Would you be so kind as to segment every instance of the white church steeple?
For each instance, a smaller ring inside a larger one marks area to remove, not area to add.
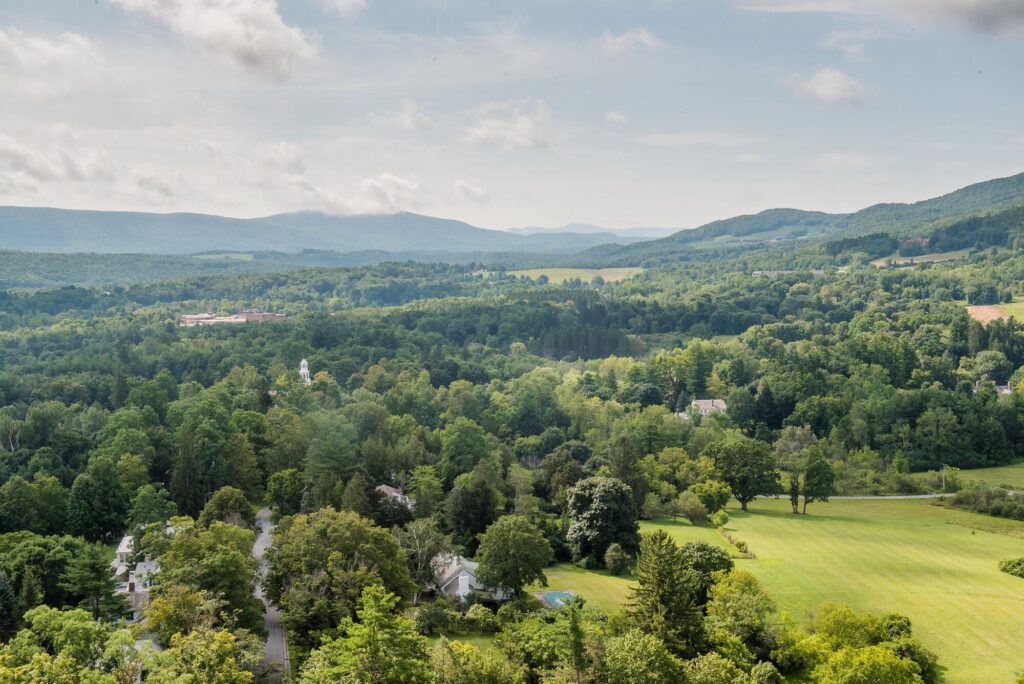
[[[307,359],[302,359],[300,363],[300,368],[299,372],[301,380],[305,385],[311,385],[311,380]]]

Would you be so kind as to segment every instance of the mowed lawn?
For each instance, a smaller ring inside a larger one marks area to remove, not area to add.
[[[999,560],[1024,555],[1023,523],[942,508],[922,500],[844,501],[810,505],[808,515],[793,516],[786,500],[758,500],[747,514],[730,508],[731,519],[727,528],[736,538],[746,541],[757,560],[737,560],[737,566],[755,573],[778,604],[779,609],[797,623],[805,620],[809,609],[828,601],[844,603],[859,611],[903,613],[912,619],[916,636],[939,655],[949,682],[1012,682],[1016,673],[1024,669],[1024,653],[1019,642],[1024,630],[1024,581],[998,571]]]
[[[589,283],[594,277],[601,276],[605,282],[617,282],[642,272],[643,268],[629,267],[620,268],[591,269],[573,268],[540,268],[509,271],[508,275],[523,276],[535,279],[543,275],[547,276],[550,283],[560,284],[570,279],[578,278],[585,283]]]

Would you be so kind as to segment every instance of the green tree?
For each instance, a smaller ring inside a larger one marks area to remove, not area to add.
[[[364,517],[373,518],[373,507],[369,494],[369,483],[362,472],[356,472],[345,486],[340,502],[339,509],[354,512]]]
[[[789,480],[788,494],[793,513],[797,515],[800,511],[800,481],[799,474],[795,473],[790,473]]]
[[[633,629],[621,636],[609,639],[605,647],[604,680],[607,684],[673,684],[681,681],[681,663],[666,647],[658,637]]]
[[[267,498],[274,512],[275,519],[294,514],[300,511],[304,489],[304,480],[301,472],[293,468],[288,468],[271,474],[267,483]]]
[[[434,678],[434,684],[477,684],[481,682],[492,684],[521,684],[525,681],[522,672],[507,660],[482,651],[474,645],[456,641],[450,641],[442,636],[436,642],[430,654],[429,666]]]
[[[241,490],[230,486],[225,486],[216,491],[203,508],[197,521],[200,526],[208,527],[215,521],[220,521],[242,527],[250,528],[254,526],[256,518],[255,509]]]
[[[460,417],[443,429],[441,436],[441,457],[438,466],[441,476],[450,484],[461,474],[469,472],[484,458],[490,453],[491,439],[481,427],[468,418]]]
[[[177,515],[177,507],[171,499],[167,490],[157,485],[148,484],[139,488],[132,500],[127,519],[130,528],[137,530],[153,523],[163,523]]]
[[[770,445],[762,441],[746,438],[741,438],[732,442],[715,444],[709,451],[724,482],[729,485],[734,497],[740,502],[742,510],[746,511],[749,502],[755,500],[757,496],[777,494],[780,490],[779,477],[772,454]]]
[[[479,534],[498,517],[501,501],[499,492],[479,466],[473,472],[459,475],[445,502],[445,513],[449,528],[452,532],[454,541],[472,554],[477,548]]]
[[[379,585],[370,585],[363,590],[358,611],[359,623],[347,618],[339,627],[340,636],[335,639],[326,638],[322,646],[312,652],[299,673],[300,684],[331,684],[335,682],[350,682],[364,684],[387,684],[401,682],[410,684],[432,682],[432,675],[427,663],[426,640],[416,632],[411,622],[397,612],[398,598]]]
[[[809,457],[805,469],[803,491],[804,498],[803,505],[803,513],[806,513],[807,504],[816,501],[828,502],[829,497],[834,493],[836,474],[831,464],[817,448]]]
[[[181,684],[185,682],[200,682],[214,684],[250,684],[255,681],[253,671],[262,659],[262,646],[258,639],[249,634],[234,633],[225,629],[199,628],[186,635],[177,634],[172,637],[169,648],[157,656],[156,665],[146,677],[147,684]]]
[[[543,569],[553,561],[553,551],[543,532],[526,518],[518,515],[509,515],[498,519],[479,537],[480,543],[475,559],[479,562],[478,579],[486,586],[504,588],[518,594],[527,583],[539,582],[546,587],[546,579]]]
[[[122,617],[129,612],[129,607],[123,596],[115,592],[117,585],[111,573],[106,547],[100,544],[84,546],[80,553],[70,560],[60,580],[61,587],[71,595],[82,602],[82,607],[90,611],[93,619],[115,620]]]
[[[680,550],[664,530],[660,529],[643,537],[634,573],[638,585],[631,590],[627,613],[630,623],[646,633],[660,637],[674,654],[684,657],[695,655],[704,645],[703,617],[697,604],[696,587],[699,581],[694,571],[687,568]]]
[[[433,514],[436,508],[444,500],[443,482],[437,475],[436,469],[429,465],[421,465],[414,468],[409,478],[408,492],[416,502],[414,512],[416,517],[428,517]]]
[[[413,605],[417,605],[420,594],[424,588],[433,586],[437,574],[447,562],[445,557],[453,553],[452,537],[442,532],[434,518],[421,518],[410,522],[403,527],[393,528],[392,532],[405,552],[411,577],[416,586],[413,592]]]
[[[613,478],[595,477],[579,481],[568,491],[565,508],[571,522],[566,536],[574,561],[597,565],[601,563],[608,548],[612,543],[617,543],[628,553],[635,552],[639,545],[639,531],[632,491],[627,484]]]
[[[830,656],[826,662],[816,667],[813,673],[814,680],[823,684],[876,684],[882,682],[886,684],[921,684],[920,667],[915,662],[901,658],[891,650],[881,646],[868,646],[861,648],[845,648]]]
[[[0,570],[0,642],[5,642],[16,632],[21,613],[13,584],[5,570]]]
[[[705,624],[710,633],[721,631],[736,637],[748,646],[753,647],[757,641],[766,631],[769,617],[775,610],[774,603],[760,585],[754,576],[748,572],[734,569],[726,574],[721,573],[718,580],[710,589],[706,610],[707,616]]]

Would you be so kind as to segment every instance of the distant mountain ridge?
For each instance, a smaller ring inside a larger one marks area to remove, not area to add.
[[[643,238],[624,237],[606,232],[583,233],[549,232],[527,235],[475,227],[464,222],[409,213],[389,215],[335,216],[312,212],[287,213],[252,219],[241,219],[194,213],[165,214],[20,207],[0,207],[0,249],[35,252],[180,254],[257,251],[296,252],[304,250],[320,250],[344,253],[377,250],[389,252],[483,252],[574,253],[595,245],[610,243],[626,244]]]
[[[838,214],[782,208],[724,219],[654,239],[670,229],[640,228],[626,231],[574,223],[558,228],[483,229],[460,221],[408,213],[389,215],[335,216],[312,212],[285,213],[250,220],[191,213],[162,214],[18,207],[0,207],[0,249],[30,252],[175,255],[226,252],[276,252],[293,254],[311,249],[342,254],[379,252],[426,262],[443,254],[445,262],[471,255],[545,255],[578,264],[619,265],[653,264],[688,258],[708,250],[750,249],[777,243],[860,236],[881,231],[900,238],[922,236],[964,218],[1024,204],[1024,173],[971,185],[935,198],[907,204],[877,204],[853,213]]]
[[[794,209],[769,209],[756,214],[739,216],[713,222],[697,228],[680,231],[666,237],[629,245],[604,245],[589,249],[576,256],[579,263],[600,263],[604,265],[635,265],[677,258],[682,254],[703,249],[747,247],[771,243],[820,238],[855,237],[883,231],[897,237],[925,236],[932,230],[969,216],[996,211],[1024,203],[1024,172],[1013,176],[976,183],[938,197],[911,203],[893,203],[877,204],[846,215]]]

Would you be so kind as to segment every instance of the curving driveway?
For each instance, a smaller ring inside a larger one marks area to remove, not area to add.
[[[256,596],[265,604],[265,626],[267,633],[264,660],[266,666],[271,669],[283,671],[286,675],[290,675],[290,664],[284,629],[280,622],[280,611],[263,596],[262,579],[265,573],[267,563],[264,557],[266,551],[272,541],[272,531],[274,526],[271,521],[271,512],[267,507],[258,511],[257,518],[258,535],[251,554],[260,562],[259,578],[256,589]]]

